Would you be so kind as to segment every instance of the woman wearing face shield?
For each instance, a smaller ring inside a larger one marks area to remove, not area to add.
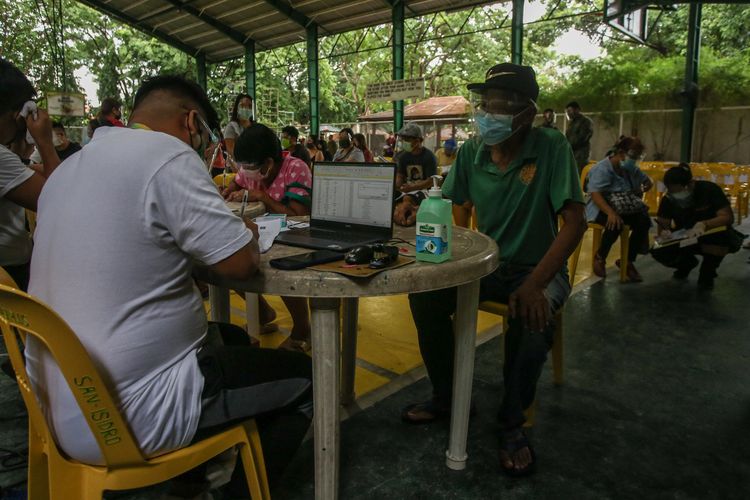
[[[235,150],[238,173],[229,186],[222,193],[225,199],[232,201],[242,201],[246,189],[249,201],[262,201],[269,212],[297,216],[310,214],[312,177],[310,170],[303,160],[290,155],[282,159],[280,142],[272,130],[262,124],[253,124],[243,132],[236,142]],[[292,317],[294,325],[290,336],[278,347],[286,350],[305,351],[310,350],[310,333],[309,312],[305,298],[281,297]],[[275,325],[270,326],[277,314],[261,296],[260,311],[260,323],[265,326],[260,333],[269,333],[276,330]]]
[[[687,229],[689,235],[698,238],[698,244],[681,247],[677,245],[666,246],[652,251],[654,259],[666,266],[676,269],[672,276],[678,280],[686,280],[691,272],[698,264],[697,255],[703,256],[698,278],[698,288],[709,290],[713,288],[717,270],[724,256],[739,250],[741,243],[741,238],[731,226],[734,220],[730,202],[721,188],[714,183],[707,181],[693,180],[689,165],[682,162],[679,166],[671,168],[665,173],[664,182],[668,194],[661,200],[657,216],[657,238],[669,237],[672,231]],[[704,236],[705,231],[726,225],[727,230]]]
[[[242,133],[246,129],[252,125],[254,121],[253,114],[253,98],[247,94],[239,93],[235,99],[230,116],[230,120],[223,132],[224,142],[227,152],[234,157],[234,149],[236,140]]]
[[[593,271],[599,277],[606,277],[606,259],[611,248],[620,235],[623,223],[631,227],[629,256],[620,256],[628,259],[627,275],[630,282],[641,282],[642,278],[633,264],[639,254],[648,254],[648,232],[651,226],[647,205],[641,200],[643,192],[652,187],[652,181],[628,158],[628,152],[638,148],[633,137],[623,137],[612,149],[607,156],[593,167],[588,174],[587,191],[592,195],[586,208],[587,219],[605,227],[600,246],[594,256]]]

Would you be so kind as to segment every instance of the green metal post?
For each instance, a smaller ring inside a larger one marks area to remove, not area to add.
[[[244,60],[245,68],[246,91],[252,98],[255,102],[256,94],[255,82],[256,78],[255,53],[255,42],[252,40],[246,43],[245,48]]]
[[[698,80],[700,45],[700,29],[702,10],[702,4],[698,2],[691,2],[689,10],[688,43],[687,48],[683,96],[682,128],[681,141],[681,152],[680,159],[684,162],[690,162],[692,157],[692,149],[695,109],[698,101]]]
[[[512,9],[511,43],[511,62],[518,65],[522,64],[523,48],[523,18],[524,0],[513,0]]]
[[[405,54],[404,45],[404,31],[405,5],[403,0],[397,0],[393,3],[392,16],[393,42],[393,53],[392,57],[393,67],[393,80],[400,80],[404,79]],[[404,100],[393,101],[394,121],[394,133],[402,128],[404,119]]]
[[[319,134],[320,121],[319,116],[320,112],[319,107],[319,61],[318,38],[318,28],[317,24],[313,23],[307,27],[307,56],[308,78],[308,84],[310,108],[310,135],[316,138]]]
[[[207,68],[205,55],[201,53],[196,56],[197,83],[205,90],[207,90]]]

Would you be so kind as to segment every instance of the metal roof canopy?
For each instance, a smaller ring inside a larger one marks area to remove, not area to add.
[[[383,24],[390,24],[393,6],[400,0],[301,0],[297,1],[279,0],[78,0],[80,2],[121,21],[193,56],[203,55],[208,62],[221,62],[245,55],[245,46],[254,42],[258,52],[306,41],[306,28],[317,24],[319,36],[326,36]],[[458,10],[477,5],[499,3],[485,0],[403,0],[407,17],[421,16],[442,11]]]
[[[461,121],[465,121],[470,115],[469,110],[470,104],[468,100],[462,96],[445,96],[443,97],[434,97],[406,106],[404,113],[406,119],[411,120],[442,120],[451,119]],[[394,116],[392,111],[384,111],[365,115],[358,116],[358,122],[385,122],[392,121]]]

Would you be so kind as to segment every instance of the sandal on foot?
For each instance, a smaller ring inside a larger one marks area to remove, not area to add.
[[[536,461],[536,455],[525,433],[520,428],[503,434],[501,438],[500,447],[501,458],[500,463],[503,472],[512,477],[520,477],[528,475],[535,471]],[[531,460],[524,468],[506,467],[505,463],[505,459],[514,462],[514,456],[525,448],[529,449]]]
[[[402,421],[412,424],[428,424],[440,419],[447,418],[450,414],[450,405],[445,405],[434,399],[426,401],[412,404],[404,407],[401,413],[401,417]]]
[[[259,332],[261,335],[265,335],[277,332],[279,329],[278,325],[275,323],[268,323],[260,325],[260,329]]]
[[[295,339],[288,337],[277,347],[277,349],[295,352],[307,353],[311,350],[311,346],[308,341]]]

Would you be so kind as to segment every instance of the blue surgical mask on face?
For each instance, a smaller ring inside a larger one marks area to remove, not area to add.
[[[480,134],[486,145],[493,145],[501,143],[512,135],[513,131],[512,125],[514,116],[505,114],[493,114],[482,111],[477,111],[475,118],[476,119]]]

